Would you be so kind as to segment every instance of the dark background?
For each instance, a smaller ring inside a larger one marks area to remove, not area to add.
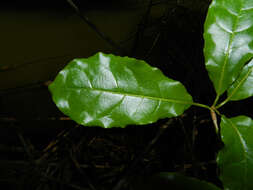
[[[210,0],[175,0],[153,1],[150,7],[150,0],[94,1],[75,1],[80,11],[80,15],[73,9],[67,1],[60,0],[54,1],[0,1],[0,12],[1,28],[0,32],[2,61],[0,63],[0,186],[12,189],[85,189],[112,189],[122,179],[132,180],[135,176],[148,175],[163,171],[178,172],[214,183],[221,186],[218,176],[218,169],[215,162],[216,153],[223,146],[215,133],[208,111],[193,106],[182,116],[172,119],[171,123],[149,151],[142,155],[145,148],[169,120],[160,120],[155,124],[140,126],[129,126],[123,129],[119,128],[107,129],[78,126],[74,122],[67,119],[56,107],[52,101],[47,86],[48,82],[53,80],[57,73],[71,60],[78,57],[88,57],[99,51],[143,59],[153,66],[160,68],[165,75],[183,83],[196,102],[211,105],[215,97],[215,93],[204,66],[203,47],[203,25]],[[253,116],[249,109],[253,103],[251,98],[243,101],[229,103],[220,111],[228,116],[244,115]],[[108,36],[115,44],[98,35],[98,33]],[[130,189],[127,185],[120,189]],[[89,24],[84,20],[89,17]],[[137,158],[137,165],[133,164]]]

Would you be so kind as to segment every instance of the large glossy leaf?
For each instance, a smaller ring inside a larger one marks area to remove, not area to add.
[[[244,64],[252,58],[253,50],[253,0],[213,0],[209,8],[208,13],[205,24],[204,39],[205,40],[204,53],[206,61],[206,67],[208,71],[210,77],[214,85],[217,95],[219,96],[225,92],[238,76],[239,73]]]
[[[221,128],[221,133],[222,139],[225,145],[225,147],[219,152],[217,160],[220,170],[220,177],[226,190],[253,190],[253,180],[252,182],[253,176],[253,121],[251,118],[244,116],[240,116],[229,119],[222,115]]]
[[[109,55],[101,53],[95,55],[86,59],[76,59],[70,62],[58,75],[53,83],[49,87],[54,101],[60,110],[78,123],[87,126],[118,127],[123,127],[129,124],[146,124],[154,122],[160,118],[171,117],[177,116],[181,114],[189,107],[192,102],[192,98],[181,83],[165,77],[159,69],[151,67],[143,61],[132,58]]]
[[[221,189],[212,184],[205,181],[201,181],[201,180],[195,178],[189,177],[176,173],[172,173],[162,172],[163,173],[159,173],[152,176],[142,177],[143,176],[135,177],[131,184],[132,189],[135,190],[221,190]]]
[[[253,96],[253,59],[250,63],[245,66],[240,74],[239,78],[236,80],[228,90],[228,99],[231,100],[240,100]]]

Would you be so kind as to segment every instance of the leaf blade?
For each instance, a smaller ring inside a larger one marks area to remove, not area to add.
[[[253,40],[253,20],[251,19],[253,15],[253,9],[248,8],[253,6],[252,0],[214,0],[211,4],[209,8],[207,18],[205,24],[204,39],[205,41],[204,52],[206,63],[206,68],[208,71],[209,76],[213,83],[217,94],[219,96],[224,93],[237,77],[243,65],[252,58],[253,54],[253,48],[251,44]]]
[[[146,124],[154,122],[160,118],[171,117],[178,116],[192,104],[192,98],[181,83],[165,77],[159,69],[151,67],[143,61],[130,58],[99,53],[87,59],[76,59],[71,62],[60,72],[53,83],[49,87],[54,101],[60,110],[65,114],[69,116],[78,123],[87,126],[94,126],[111,127],[118,126],[123,127],[130,124]]]
[[[232,100],[233,101],[245,99],[250,97],[253,96],[253,59],[251,62],[244,67],[238,78],[231,86],[228,90],[227,92],[228,98],[228,100]]]
[[[244,190],[249,190],[253,188],[252,180],[253,172],[253,153],[252,155],[253,149],[253,121],[251,118],[244,116],[240,116],[229,119],[222,115],[221,127],[221,131],[222,139],[226,146],[219,152],[217,159],[218,166],[220,167],[220,178],[222,181],[225,189],[235,190],[239,189]]]

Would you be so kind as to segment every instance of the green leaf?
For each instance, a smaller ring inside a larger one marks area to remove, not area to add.
[[[143,61],[132,58],[115,56],[110,54],[97,53],[96,55],[86,59],[76,59],[70,62],[58,75],[53,83],[49,87],[53,97],[53,100],[61,111],[80,124],[88,126],[115,127],[123,127],[130,124],[148,124],[156,121],[160,118],[173,117],[180,115],[192,104],[192,98],[181,83],[165,77],[159,69],[150,66]]]
[[[221,133],[222,139],[225,145],[225,146],[219,153],[217,159],[218,165],[220,169],[220,178],[224,185],[225,189],[232,190],[253,190],[253,181],[252,183],[253,175],[253,121],[251,118],[244,116],[240,116],[229,119],[222,115],[221,128]]]
[[[144,190],[142,189],[149,190],[199,190],[221,190],[221,189],[212,184],[205,181],[201,181],[201,180],[195,178],[189,177],[176,173],[173,173],[163,172],[152,176],[144,177],[135,177],[131,184],[132,189],[135,190]]]
[[[204,53],[206,61],[206,67],[208,71],[209,76],[213,83],[217,94],[219,96],[225,92],[228,88],[236,79],[244,64],[252,58],[253,52],[253,0],[213,0],[209,8],[205,24],[204,31],[204,41],[205,39]]]
[[[240,100],[253,96],[253,59],[250,63],[245,66],[240,74],[239,78],[236,80],[228,90],[228,100]]]

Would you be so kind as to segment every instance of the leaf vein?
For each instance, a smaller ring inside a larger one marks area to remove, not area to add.
[[[224,78],[225,69],[228,63],[228,59],[230,54],[230,50],[231,48],[232,42],[235,36],[235,31],[238,24],[239,18],[241,14],[242,8],[240,8],[240,10],[233,26],[232,32],[229,40],[229,44],[225,54],[224,65],[223,63],[222,68],[219,82],[218,87],[218,96],[222,95],[220,94],[222,89],[222,85]]]
[[[253,71],[253,67],[249,69],[249,70],[246,74],[234,89],[231,93],[229,97],[227,99],[229,102],[230,98],[232,98],[232,97],[238,90],[248,77],[251,73]]]
[[[108,114],[112,113],[113,110],[121,104],[124,100],[126,96],[124,95],[118,102],[107,109],[103,111],[100,115],[100,118],[104,117],[105,115],[106,112],[107,114],[106,115],[110,115]]]
[[[90,89],[92,88],[80,87],[63,87],[66,89],[70,89],[74,90],[78,89],[85,90],[90,90],[97,91],[101,92],[114,94],[128,96],[136,97],[141,98],[145,98],[158,101],[170,102],[180,104],[188,104],[192,105],[193,103],[191,101],[187,101],[178,99],[173,99],[158,97],[145,95],[141,95],[129,93],[123,92],[116,92],[116,91],[94,88]]]
[[[137,105],[135,110],[132,114],[132,116],[136,116],[135,115],[137,112],[142,103],[143,103],[144,99],[143,97],[138,105]]]
[[[224,31],[230,34],[234,33],[231,31],[230,31],[223,26],[219,23],[217,23],[217,26],[223,30]]]
[[[249,7],[245,8],[242,8],[242,11],[248,11],[253,10],[253,7]]]
[[[246,143],[241,135],[239,131],[232,121],[228,119],[229,122],[237,134],[240,140],[240,143],[242,147],[243,151],[243,155],[244,159],[242,160],[246,161],[242,163],[244,163],[244,184],[246,184],[246,177],[248,172],[247,169],[248,159],[246,153],[247,155],[247,147]]]

